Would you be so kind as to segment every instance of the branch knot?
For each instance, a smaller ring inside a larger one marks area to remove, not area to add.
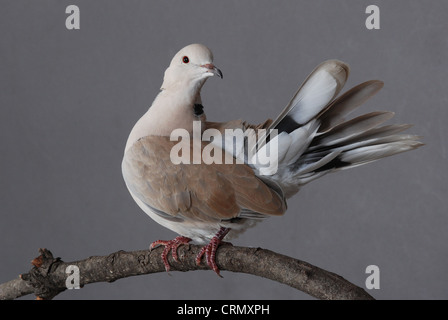
[[[21,279],[34,288],[34,293],[37,297],[37,299],[44,300],[49,300],[64,290],[60,288],[60,285],[52,281],[52,277],[48,276],[56,269],[59,264],[64,262],[58,257],[54,258],[52,253],[46,249],[39,249],[40,255],[31,261],[33,268],[27,273],[20,275]]]

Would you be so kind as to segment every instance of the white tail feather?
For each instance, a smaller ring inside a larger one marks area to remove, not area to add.
[[[379,126],[394,116],[394,112],[371,112],[346,121],[346,116],[361,105],[380,90],[383,86],[382,81],[374,80],[365,82],[351,89],[335,100],[347,78],[349,70],[344,63],[335,60],[325,62],[317,67],[308,77],[288,105],[271,125],[268,129],[277,128],[281,134],[271,139],[278,145],[278,171],[264,178],[276,182],[284,191],[287,198],[296,193],[301,186],[328,173],[343,169],[351,168],[372,162],[379,159],[414,149],[422,145],[417,136],[399,133],[409,128],[410,124]],[[259,139],[258,146],[262,145]]]

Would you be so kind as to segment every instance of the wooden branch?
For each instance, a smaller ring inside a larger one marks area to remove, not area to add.
[[[162,246],[151,251],[145,250],[129,252],[119,251],[106,256],[94,256],[83,260],[71,262],[64,262],[58,258],[54,258],[50,251],[43,249],[38,250],[41,255],[32,261],[33,267],[28,274],[23,274],[18,278],[0,285],[0,300],[17,298],[34,292],[38,299],[50,299],[66,289],[66,280],[68,276],[65,269],[71,265],[78,266],[80,275],[80,286],[96,282],[111,282],[122,278],[165,271],[161,256]],[[267,278],[287,285],[302,291],[318,299],[375,300],[364,290],[351,283],[340,276],[302,261],[285,256],[265,249],[257,248],[237,247],[229,245],[223,245],[218,248],[216,259],[219,270],[245,273]],[[202,247],[195,245],[183,245],[178,248],[179,262],[175,262],[169,253],[169,261],[173,271],[209,270],[204,263],[197,267],[194,259]]]

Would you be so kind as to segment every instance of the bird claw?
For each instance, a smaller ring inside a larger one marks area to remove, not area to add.
[[[232,245],[233,244],[222,241],[225,236],[230,230],[229,228],[225,228],[221,227],[221,228],[218,232],[207,245],[203,247],[196,257],[196,263],[199,267],[202,258],[205,254],[207,264],[218,276],[222,278],[220,271],[215,261],[217,248],[222,244],[228,244]]]
[[[205,254],[207,264],[218,276],[222,278],[220,271],[215,261],[217,248],[222,244],[226,244],[233,245],[230,243],[222,241],[227,234],[231,229],[227,228],[221,227],[217,234],[215,235],[207,245],[203,247],[196,257],[196,263],[199,267],[202,258]],[[177,262],[179,262],[177,251],[178,247],[183,244],[188,244],[192,239],[183,236],[179,236],[174,239],[169,241],[161,240],[156,241],[151,244],[149,249],[150,251],[156,247],[160,245],[166,246],[162,252],[161,257],[165,267],[165,269],[168,273],[170,270],[170,265],[167,258],[170,251],[174,260]]]
[[[179,236],[174,239],[169,241],[161,240],[156,241],[151,244],[149,249],[150,251],[156,247],[160,245],[166,246],[162,252],[161,257],[165,267],[165,269],[168,273],[170,270],[170,265],[167,258],[169,251],[171,251],[172,256],[174,260],[174,261],[179,262],[177,251],[178,247],[183,244],[188,244],[191,240],[192,239],[186,237],[180,236]]]

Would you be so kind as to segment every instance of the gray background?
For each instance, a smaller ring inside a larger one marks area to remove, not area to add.
[[[446,64],[448,44],[447,1],[187,1],[40,1],[1,1],[0,9],[0,220],[0,282],[5,282],[28,270],[40,246],[69,261],[124,250],[145,249],[153,240],[174,238],[175,234],[155,223],[140,210],[129,195],[122,180],[120,168],[123,150],[129,132],[136,121],[147,109],[158,92],[164,72],[174,54],[185,45],[198,42],[209,46],[214,52],[216,65],[224,72],[224,79],[209,79],[203,90],[203,100],[209,120],[227,120],[241,118],[257,123],[280,112],[309,72],[324,59],[336,58],[351,64],[351,74],[346,89],[366,80],[381,79],[386,83],[384,89],[363,107],[361,111],[390,110],[397,113],[392,122],[416,124],[410,131],[424,137],[425,147],[352,170],[326,176],[308,185],[289,202],[289,210],[284,217],[269,219],[234,241],[235,245],[264,247],[311,263],[339,274],[362,287],[366,280],[365,268],[371,264],[379,265],[381,272],[381,288],[370,293],[380,299],[448,299],[447,137],[448,103]],[[286,286],[254,276],[224,272],[221,280],[212,271],[187,273],[157,274],[124,279],[111,284],[91,284],[80,290],[65,291],[57,299],[309,299],[307,295]],[[70,4],[78,5],[81,12],[81,30],[70,31],[65,28],[65,7]],[[381,12],[381,30],[365,29],[365,8],[370,4],[379,5]]]

